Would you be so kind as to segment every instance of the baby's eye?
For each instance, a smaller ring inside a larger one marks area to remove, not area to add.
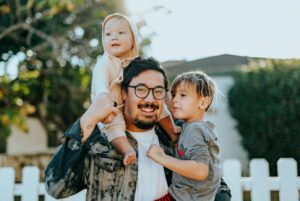
[[[126,33],[124,31],[120,31],[119,34],[121,35]]]
[[[105,33],[105,36],[110,36],[112,34],[109,33]]]

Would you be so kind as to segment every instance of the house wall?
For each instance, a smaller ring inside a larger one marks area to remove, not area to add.
[[[248,164],[247,153],[242,146],[240,142],[241,138],[236,128],[236,122],[230,114],[227,96],[229,90],[234,83],[234,79],[230,76],[214,76],[213,79],[216,83],[219,89],[219,92],[217,96],[212,105],[211,110],[209,110],[207,114],[206,119],[213,122],[216,127],[216,131],[218,136],[221,149],[220,153],[222,162],[227,159],[233,158],[237,159],[241,162],[243,171],[247,171]]]
[[[45,130],[39,120],[35,118],[28,118],[26,119],[29,131],[26,133],[22,131],[14,126],[12,126],[12,132],[10,136],[8,138],[6,142],[6,152],[8,155],[25,154],[33,154],[38,153],[45,152],[48,150],[47,145],[47,135]]]

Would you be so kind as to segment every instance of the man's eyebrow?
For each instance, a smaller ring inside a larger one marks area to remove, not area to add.
[[[136,86],[140,85],[148,87],[150,86],[146,85],[148,84],[142,83],[137,83]],[[165,88],[164,85],[157,85],[153,87],[150,87],[150,88],[162,87]]]

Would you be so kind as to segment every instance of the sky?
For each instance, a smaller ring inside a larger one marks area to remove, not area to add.
[[[244,56],[264,57],[273,58],[300,58],[300,0],[209,0],[126,0],[125,3],[131,17],[137,22],[141,19],[146,20],[147,26],[140,30],[141,35],[147,36],[153,32],[156,34],[152,38],[152,44],[146,51],[147,56],[153,56],[161,61],[172,60],[192,60],[222,54],[232,54]],[[163,7],[154,12],[152,7]]]

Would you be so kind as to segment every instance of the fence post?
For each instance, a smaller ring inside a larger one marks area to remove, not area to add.
[[[298,201],[298,197],[297,178],[297,164],[295,160],[291,158],[282,158],[277,161],[278,168],[278,175],[280,179],[280,183],[279,184],[280,188],[279,193],[280,201]]]
[[[242,201],[243,199],[242,189],[241,182],[241,165],[239,161],[235,159],[227,159],[223,164],[223,175],[225,180],[229,187],[231,191],[232,197],[231,201]]]
[[[252,182],[251,199],[253,201],[259,201],[263,200],[266,201],[270,201],[270,194],[268,182],[269,172],[269,166],[268,162],[264,159],[252,159],[250,163],[250,174],[252,178]]]
[[[2,167],[4,168],[0,168],[0,192],[1,200],[10,201],[14,201],[14,192],[15,176],[15,172],[13,168],[9,167]]]
[[[31,166],[27,166],[23,168],[22,173],[22,188],[23,190],[22,201],[38,201],[39,199],[39,171],[38,167]]]

